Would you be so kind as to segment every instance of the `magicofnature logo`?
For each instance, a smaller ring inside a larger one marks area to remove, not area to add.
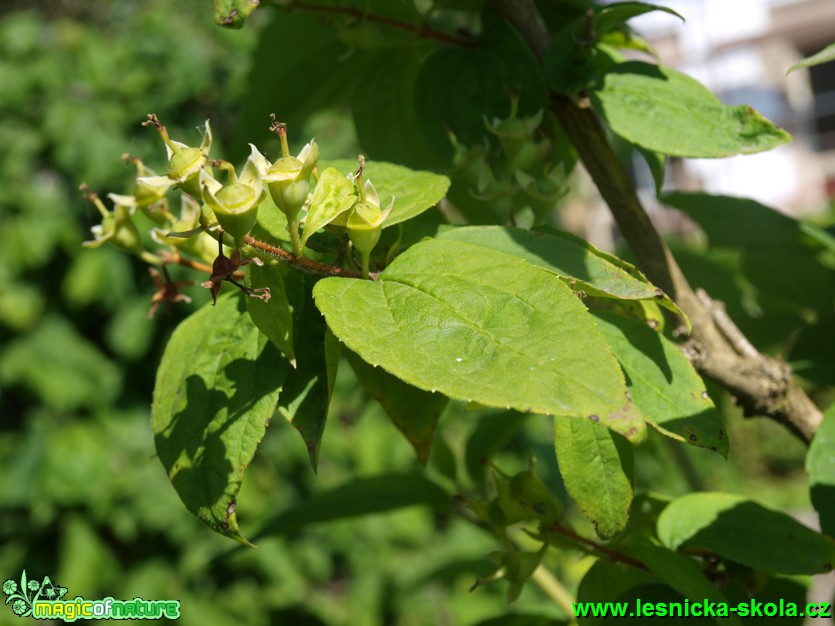
[[[138,597],[131,600],[117,600],[111,597],[98,600],[88,600],[78,596],[71,600],[64,600],[68,588],[59,586],[46,575],[40,583],[35,579],[28,579],[24,569],[18,582],[9,578],[2,585],[3,592],[6,596],[5,605],[11,604],[12,613],[20,617],[32,617],[36,619],[59,619],[69,623],[79,619],[160,619],[164,617],[171,620],[180,618],[180,602],[176,600],[145,600]]]

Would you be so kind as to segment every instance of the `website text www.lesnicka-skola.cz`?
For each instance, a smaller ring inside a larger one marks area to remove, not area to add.
[[[755,600],[733,604],[704,600],[699,602],[686,600],[682,602],[645,602],[637,599],[633,602],[602,602],[572,603],[575,617],[648,617],[729,617],[733,615],[740,617],[761,617],[766,618],[795,617],[832,618],[832,605],[828,603],[817,603],[799,604],[782,600],[771,602],[766,602]]]

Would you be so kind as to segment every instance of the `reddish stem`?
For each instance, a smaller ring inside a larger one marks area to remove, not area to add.
[[[391,27],[416,33],[420,37],[458,46],[471,47],[475,44],[469,39],[435,30],[423,24],[418,25],[385,16],[368,13],[356,8],[317,5],[305,2],[296,2],[290,6],[298,9],[311,12],[328,13],[346,15],[384,24]]]
[[[597,543],[578,534],[571,530],[561,526],[555,522],[550,529],[554,532],[560,534],[569,538],[574,541],[590,547],[595,551],[608,557],[614,561],[619,562],[647,571],[648,569],[643,563],[636,559],[627,555]]]

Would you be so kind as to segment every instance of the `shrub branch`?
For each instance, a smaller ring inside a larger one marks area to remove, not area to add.
[[[648,278],[665,291],[689,317],[694,328],[684,347],[685,352],[699,371],[722,385],[732,394],[747,416],[766,416],[784,425],[806,443],[810,442],[822,418],[822,413],[792,378],[790,367],[782,361],[758,352],[735,326],[719,304],[712,301],[707,295],[697,296],[639,200],[635,188],[610,145],[599,119],[591,109],[580,107],[565,95],[552,94],[550,105],[579,154],[584,165],[610,209],[623,236]],[[501,10],[522,35],[535,55],[542,60],[550,40],[548,30],[533,0],[498,0]]]

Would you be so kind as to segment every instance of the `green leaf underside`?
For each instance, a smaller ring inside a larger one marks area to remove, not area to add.
[[[553,275],[510,255],[460,242],[430,240],[417,244],[395,260],[375,282],[352,279],[323,279],[314,290],[315,301],[336,336],[368,363],[379,366],[409,384],[428,391],[439,391],[450,398],[523,411],[594,419],[638,442],[645,436],[644,421],[627,399],[622,372],[584,306],[568,287]]]
[[[168,343],[157,374],[151,419],[158,454],[174,487],[187,509],[217,532],[244,542],[238,527],[235,508],[244,473],[265,433],[267,423],[275,408],[281,386],[290,366],[271,342],[253,324],[242,300],[236,293],[218,299],[217,306],[207,305],[179,325]]]
[[[418,505],[428,506],[439,511],[448,511],[451,505],[451,498],[441,487],[419,474],[389,474],[388,475],[357,479],[326,492],[318,493],[303,501],[293,508],[283,512],[256,534],[255,539],[270,535],[288,533],[313,524],[368,515]]]
[[[287,357],[291,364],[295,367],[296,363],[293,341],[293,326],[292,311],[288,298],[284,278],[288,270],[286,265],[276,263],[259,266],[251,262],[246,269],[246,285],[251,288],[269,287],[271,296],[268,302],[253,298],[246,298],[246,307],[256,327],[269,338],[278,349]]]
[[[594,25],[595,31],[599,34],[605,34],[621,26],[626,22],[631,19],[650,12],[659,11],[665,12],[679,18],[683,21],[685,21],[681,15],[672,9],[667,7],[639,2],[621,2],[611,4],[601,9],[599,13],[595,16]]]
[[[347,352],[346,357],[365,391],[380,404],[395,426],[403,433],[414,448],[421,462],[425,465],[429,458],[436,426],[440,417],[448,403],[448,398],[438,393],[431,393],[412,386],[393,376],[382,369],[371,366],[353,352]]]
[[[632,449],[628,442],[599,424],[588,421],[555,417],[554,421],[556,450],[560,471],[568,493],[577,504],[580,510],[592,523],[598,535],[604,539],[612,538],[623,530],[628,520],[633,497],[634,474]]]
[[[646,565],[650,571],[674,589],[690,600],[700,602],[704,600],[728,603],[726,597],[705,577],[697,563],[689,557],[678,553],[659,545],[655,541],[643,536],[636,536],[629,540],[629,552]],[[728,624],[740,624],[739,619],[735,614],[731,614],[726,618]]]
[[[831,537],[835,537],[835,452],[835,403],[825,412],[823,421],[819,427],[809,448],[806,459],[806,468],[809,475],[812,502],[819,515],[821,530]]]
[[[829,45],[817,53],[794,64],[788,69],[787,74],[791,73],[799,69],[805,68],[829,62],[835,60],[835,43]]]
[[[704,549],[730,560],[755,569],[786,574],[813,574],[831,571],[835,562],[835,541],[807,528],[785,513],[775,511],[737,495],[722,493],[693,493],[675,500],[662,512],[658,522],[658,537],[664,545],[673,550],[683,547]]]
[[[631,61],[617,65],[604,75],[597,89],[591,93],[592,105],[602,115],[613,132],[644,148],[673,156],[703,158],[716,158],[760,152],[774,148],[789,141],[791,136],[761,116],[749,106],[728,106],[721,103],[709,90],[694,79],[669,68],[637,61]]]
[[[314,305],[311,294],[316,278],[293,271],[286,280],[293,310],[293,315],[295,350],[298,357],[297,367],[289,372],[278,401],[277,412],[291,423],[299,432],[305,444],[313,470],[317,471],[319,454],[340,356],[340,346],[328,329],[322,316]]]
[[[641,322],[614,313],[597,311],[595,315],[598,327],[625,371],[629,391],[635,404],[650,424],[668,437],[693,445],[713,450],[727,458],[729,444],[720,415],[708,395],[703,381],[689,361],[670,341]]]
[[[303,246],[314,233],[331,222],[343,213],[351,209],[358,200],[353,183],[339,170],[332,167],[326,167],[321,173],[314,192],[304,226],[301,242]]]
[[[417,171],[395,164],[368,160],[364,172],[364,179],[372,182],[379,195],[381,209],[386,210],[393,197],[395,201],[392,212],[383,224],[384,228],[406,221],[422,213],[435,205],[445,197],[451,181],[445,176],[425,171]],[[358,169],[357,162],[346,159],[341,160],[321,161],[319,167],[332,167],[345,175]]]
[[[574,282],[574,289],[584,291],[587,295],[632,300],[655,300],[662,303],[666,300],[676,313],[678,309],[665,297],[659,297],[659,290],[644,278],[636,276],[623,267],[614,263],[612,257],[598,250],[587,242],[569,233],[553,230],[547,232],[533,231],[518,228],[495,226],[473,226],[448,229],[441,234],[437,239],[458,241],[481,246],[519,257],[540,268],[553,272],[570,283]]]

